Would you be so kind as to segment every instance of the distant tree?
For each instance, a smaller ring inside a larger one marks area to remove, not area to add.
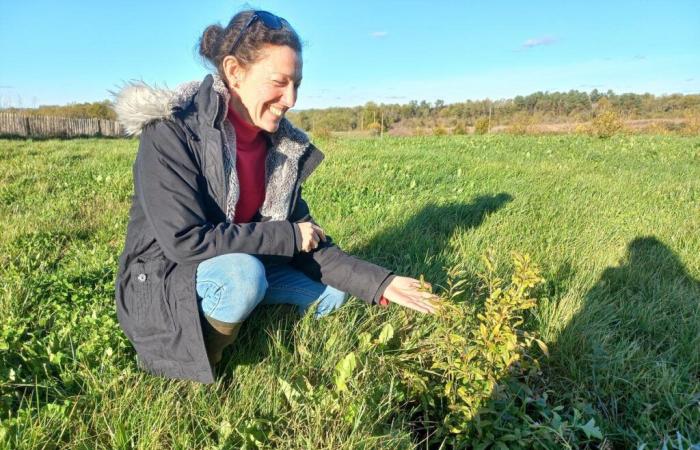
[[[477,119],[474,126],[474,130],[476,134],[480,134],[481,135],[485,134],[489,132],[489,121],[488,117],[486,117],[482,116]]]

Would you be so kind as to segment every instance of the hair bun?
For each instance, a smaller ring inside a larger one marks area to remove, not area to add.
[[[199,54],[211,62],[215,64],[215,59],[218,52],[218,47],[217,45],[221,37],[224,30],[220,25],[216,24],[207,27],[204,31],[200,39],[199,48]]]

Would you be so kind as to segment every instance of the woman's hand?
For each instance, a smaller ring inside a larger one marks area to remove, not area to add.
[[[324,230],[320,227],[311,222],[300,222],[302,223],[297,223],[302,237],[302,251],[309,252],[317,248],[321,240],[325,241],[326,237]]]
[[[420,291],[421,285],[420,281],[412,278],[397,276],[391,282],[384,291],[383,296],[389,301],[408,308],[425,313],[434,313],[439,307],[439,297],[430,292]],[[433,287],[428,283],[424,281],[423,286],[429,290]]]

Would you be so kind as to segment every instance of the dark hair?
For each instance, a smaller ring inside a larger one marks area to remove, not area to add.
[[[282,27],[276,30],[268,28],[261,20],[257,20],[244,31],[233,53],[231,53],[231,47],[255,11],[251,10],[244,10],[236,14],[225,28],[218,24],[211,25],[206,28],[199,40],[199,55],[216,69],[224,81],[226,80],[222,66],[223,59],[229,55],[235,56],[241,66],[245,68],[259,60],[261,56],[261,50],[266,45],[288,46],[300,54],[302,49],[301,41],[296,32],[286,20],[282,19]]]

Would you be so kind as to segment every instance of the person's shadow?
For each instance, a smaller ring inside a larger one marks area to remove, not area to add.
[[[442,283],[445,278],[443,268],[453,262],[449,260],[449,241],[456,231],[462,233],[480,226],[488,215],[498,210],[514,199],[509,193],[477,196],[469,203],[428,204],[405,223],[384,230],[362,246],[352,250],[352,254],[391,269],[396,273],[417,278],[420,273],[434,285]]]
[[[570,401],[582,400],[591,404],[603,420],[602,426],[615,445],[624,448],[636,447],[640,441],[658,444],[664,435],[675,436],[676,430],[688,438],[691,431],[696,441],[700,435],[700,330],[700,283],[689,275],[677,256],[656,237],[639,237],[629,243],[626,257],[620,266],[606,269],[598,281],[585,296],[583,305],[562,331],[556,342],[549,346],[553,356],[548,360],[548,369],[558,382],[569,386],[574,396]]]
[[[365,245],[359,248],[345,249],[348,253],[388,268],[400,274],[417,277],[421,273],[434,285],[442,282],[446,278],[442,270],[448,262],[444,250],[454,232],[458,231],[462,232],[479,226],[488,215],[496,211],[512,200],[512,196],[506,193],[476,196],[469,204],[451,203],[440,205],[428,204],[409,220],[402,224],[383,229]],[[300,319],[287,304],[256,309],[243,327],[234,350],[228,349],[224,356],[219,373],[231,373],[234,366],[255,364],[267,357],[269,353],[269,329],[280,335],[285,345],[292,351],[292,336],[294,325]]]

